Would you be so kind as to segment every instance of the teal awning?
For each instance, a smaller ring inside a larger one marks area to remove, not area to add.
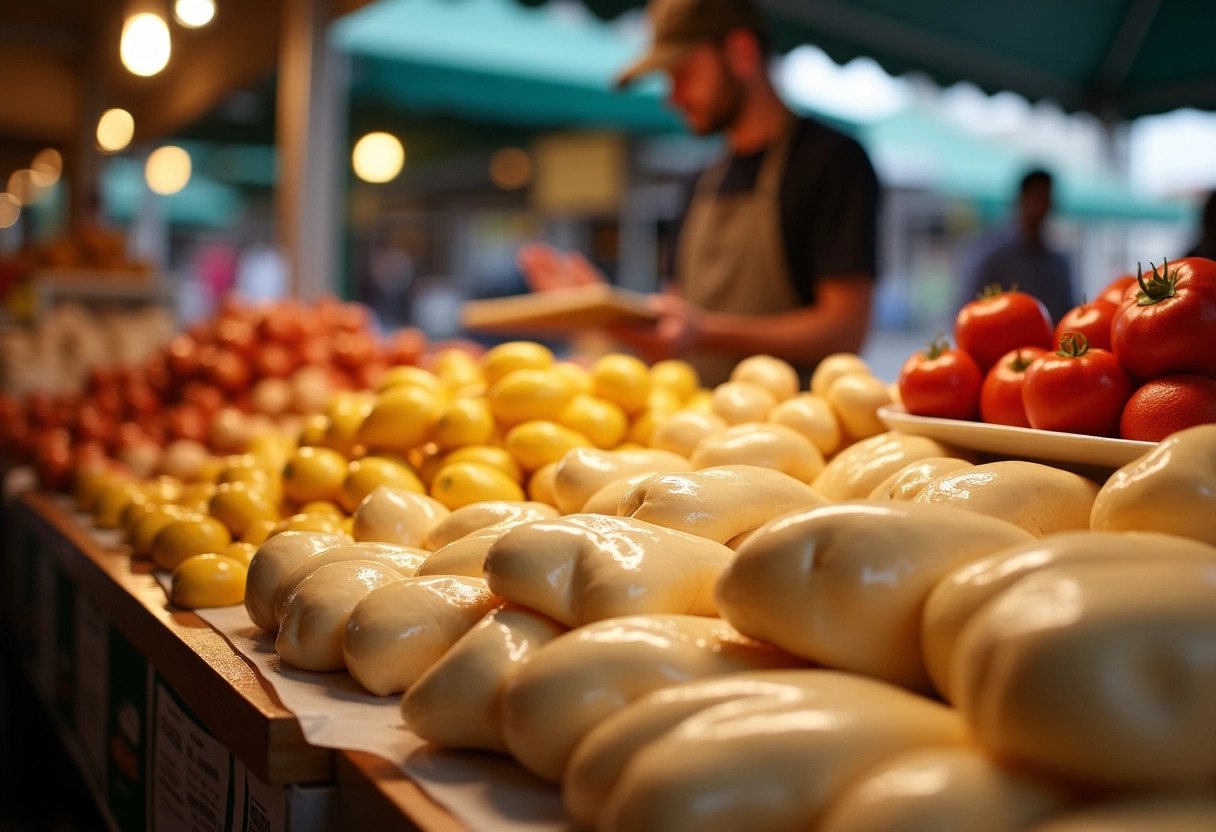
[[[942,85],[968,80],[991,92],[1010,90],[1033,100],[1049,97],[1068,110],[1086,109],[1102,117],[1129,118],[1187,107],[1216,110],[1216,3],[1211,0],[864,0],[758,0],[770,13],[775,44],[784,51],[805,42],[817,45],[840,64],[864,54],[876,60],[892,75],[923,71]],[[638,0],[581,0],[596,14],[608,20],[643,4]],[[526,5],[541,5],[547,0],[517,0]]]

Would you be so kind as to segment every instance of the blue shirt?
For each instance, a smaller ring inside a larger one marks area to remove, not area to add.
[[[1013,229],[981,243],[979,254],[973,261],[974,267],[965,274],[957,308],[974,299],[990,284],[999,284],[1002,289],[1009,290],[1013,288],[1036,297],[1045,304],[1054,325],[1077,304],[1069,262],[1064,256],[1042,245],[1027,241],[1018,230]]]

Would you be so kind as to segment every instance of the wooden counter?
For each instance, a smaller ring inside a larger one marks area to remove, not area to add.
[[[84,599],[98,614],[91,626],[116,633],[145,659],[156,681],[253,777],[274,789],[268,800],[245,781],[235,795],[239,804],[242,789],[262,802],[277,804],[278,822],[265,827],[290,832],[341,829],[422,830],[422,832],[466,832],[465,827],[399,772],[398,767],[369,753],[343,752],[308,745],[296,717],[281,704],[272,687],[218,633],[193,612],[170,608],[150,562],[132,559],[126,546],[107,548],[62,505],[62,498],[28,491],[4,509],[6,601],[13,600],[5,615],[26,617],[14,623],[27,670],[48,707],[69,752],[89,780],[110,826],[117,830],[155,827],[156,801],[143,794],[146,812],[127,820],[114,806],[104,769],[114,767],[114,715],[88,721],[102,724],[90,733],[101,736],[90,756],[87,738],[75,734],[71,719],[71,699],[99,698],[94,691],[105,684],[61,681],[65,663],[107,663],[89,656],[90,648],[78,633],[70,652],[85,654],[66,662],[55,630],[65,607],[78,606]],[[135,791],[157,779],[155,749],[142,751],[146,767],[129,785]],[[155,715],[144,717],[148,734],[156,734]],[[149,692],[147,712],[159,712]],[[89,644],[103,644],[104,634],[88,639]],[[79,631],[79,626],[58,624],[58,629]],[[65,587],[75,602],[63,602]],[[83,735],[91,732],[83,724],[76,726]]]

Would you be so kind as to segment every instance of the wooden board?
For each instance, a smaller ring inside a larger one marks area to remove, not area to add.
[[[558,289],[502,298],[466,302],[462,308],[462,324],[466,330],[494,332],[566,333],[615,324],[653,322],[658,316],[648,308],[645,295],[604,284],[594,284],[586,286]]]
[[[282,705],[269,686],[226,640],[193,612],[169,607],[164,592],[151,573],[151,563],[131,559],[126,547],[107,549],[48,495],[30,492],[22,497],[12,516],[14,522],[46,525],[69,544],[57,547],[57,563],[76,586],[145,658],[214,734],[234,754],[264,783],[279,785],[325,780],[333,777],[333,751],[308,745],[295,716]]]
[[[467,828],[452,816],[450,812],[427,795],[420,787],[405,776],[395,764],[369,753],[343,750],[337,754],[336,773],[340,796],[341,825],[343,829],[356,830],[414,829],[420,832],[468,832]]]

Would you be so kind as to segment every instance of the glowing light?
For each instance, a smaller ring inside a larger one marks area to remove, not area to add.
[[[120,54],[123,65],[132,73],[141,76],[151,76],[161,71],[166,65],[170,57],[171,49],[169,29],[164,20],[156,14],[144,12],[132,16],[125,21],[120,44]]]
[[[145,178],[150,190],[161,195],[172,195],[182,190],[190,180],[192,167],[189,154],[182,148],[174,146],[163,146],[155,150],[149,155],[145,169]]]
[[[491,158],[489,168],[489,175],[495,185],[505,190],[519,189],[529,183],[532,175],[532,162],[529,156],[524,150],[513,147],[507,147],[496,151]]]
[[[403,166],[405,157],[404,147],[396,137],[384,132],[373,132],[364,136],[355,144],[352,155],[353,168],[358,177],[368,182],[377,183],[389,182],[399,174]]]
[[[58,151],[52,148],[48,148],[39,152],[35,157],[31,165],[31,181],[36,187],[45,188],[54,185],[59,179],[62,173],[62,156]]]
[[[8,194],[16,200],[19,205],[29,205],[34,200],[36,188],[32,180],[32,172],[28,169],[20,169],[13,172],[8,179],[6,187]]]
[[[10,227],[16,223],[20,215],[21,206],[19,201],[10,193],[5,192],[0,194],[0,229],[6,228]]]
[[[206,25],[211,22],[215,15],[216,9],[214,0],[176,0],[174,14],[176,21],[181,25],[187,28],[198,28]]]
[[[96,136],[98,148],[105,153],[116,153],[127,147],[132,140],[135,126],[133,116],[125,110],[116,108],[105,111],[98,123]]]

